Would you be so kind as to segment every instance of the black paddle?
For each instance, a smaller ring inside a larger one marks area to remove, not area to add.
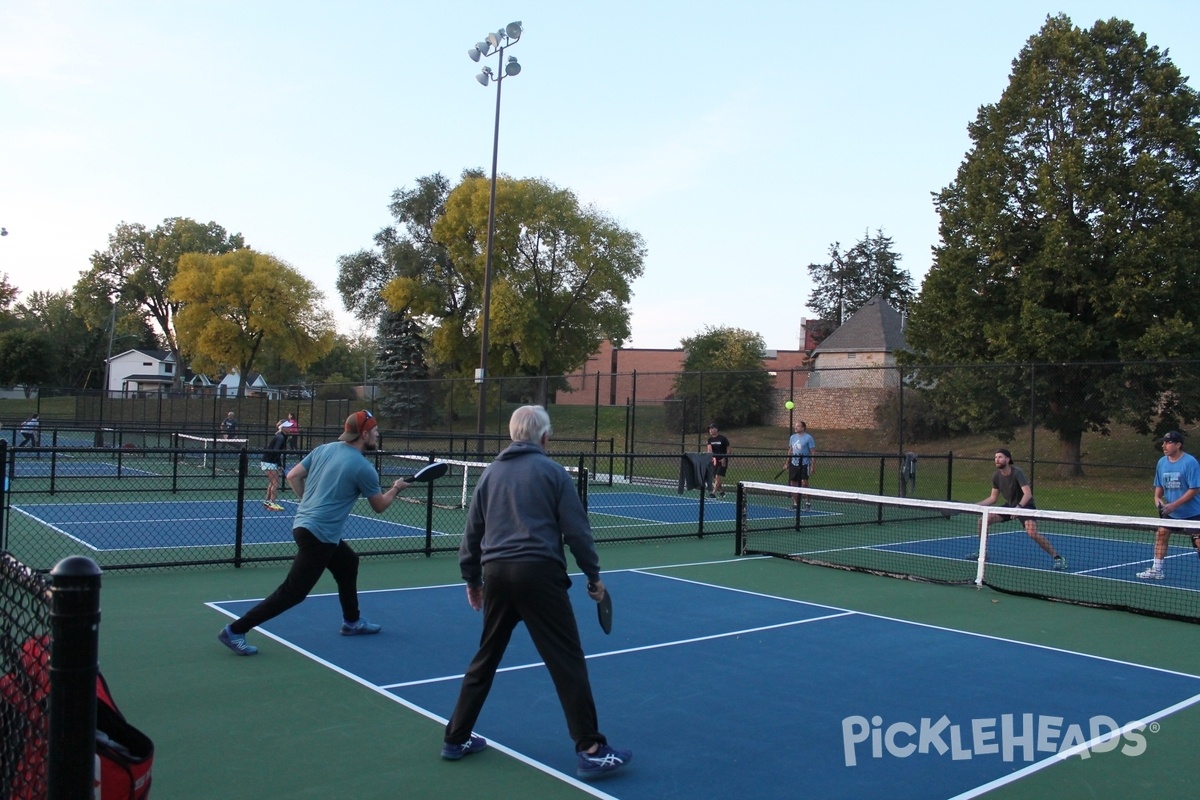
[[[780,469],[774,476],[771,480],[778,480],[783,474],[787,469],[787,464],[785,467]]]
[[[445,475],[449,468],[448,464],[440,462],[432,462],[422,468],[412,475],[403,475],[399,478],[408,483],[430,482]]]
[[[598,621],[602,630],[606,635],[611,633],[612,627],[612,616],[613,612],[611,594],[606,587],[604,596],[597,604]],[[589,591],[594,591],[596,585],[589,583],[588,586]]]

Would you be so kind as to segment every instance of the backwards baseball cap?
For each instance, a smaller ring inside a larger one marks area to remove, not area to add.
[[[710,422],[708,426],[709,429],[720,429],[715,421],[714,422]]]
[[[1011,463],[1013,459],[1011,452],[1008,449],[1004,448],[997,448],[995,453],[1004,455]]]
[[[1184,440],[1184,434],[1180,431],[1171,431],[1165,434],[1159,441],[1162,442],[1169,442],[1182,444]]]
[[[339,440],[345,442],[353,442],[373,428],[377,427],[377,423],[370,411],[362,410],[353,413],[345,420],[344,433],[339,436]]]

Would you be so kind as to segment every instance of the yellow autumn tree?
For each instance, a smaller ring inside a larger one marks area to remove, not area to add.
[[[238,396],[242,397],[254,364],[265,345],[282,358],[302,369],[331,351],[336,333],[331,314],[324,308],[324,295],[295,269],[276,257],[246,248],[219,255],[192,253],[181,255],[177,272],[168,289],[172,300],[180,304],[175,323],[181,349],[187,354],[193,369],[213,372],[236,370],[244,379],[239,383]]]

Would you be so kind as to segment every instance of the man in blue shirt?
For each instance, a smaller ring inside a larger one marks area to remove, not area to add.
[[[788,484],[792,486],[807,487],[814,467],[815,441],[807,431],[806,421],[796,421],[795,431],[790,437],[788,446],[789,456],[786,462],[788,477]],[[797,507],[801,496],[797,495],[793,501],[793,508]],[[805,510],[811,510],[811,501],[805,501]]]
[[[1200,463],[1192,456],[1183,451],[1183,434],[1179,431],[1171,431],[1162,438],[1161,442],[1164,455],[1158,461],[1154,486],[1154,500],[1160,517],[1178,520],[1200,520]],[[1151,567],[1137,574],[1138,578],[1145,580],[1162,580],[1165,576],[1163,568],[1167,554],[1169,537],[1172,529],[1164,526],[1156,530],[1154,557]],[[1194,547],[1200,555],[1200,531],[1174,529],[1190,536]]]
[[[288,575],[275,591],[240,618],[221,630],[217,638],[239,656],[256,655],[258,648],[245,642],[246,633],[303,601],[327,568],[335,580],[343,617],[340,633],[347,636],[379,633],[381,626],[361,618],[359,610],[357,584],[359,557],[342,538],[345,523],[358,497],[365,497],[376,515],[385,512],[408,483],[398,478],[386,492],[381,490],[377,472],[365,455],[378,447],[378,423],[369,411],[357,411],[348,417],[338,441],[318,446],[287,473],[287,480],[300,502],[293,523],[293,536],[299,548]]]

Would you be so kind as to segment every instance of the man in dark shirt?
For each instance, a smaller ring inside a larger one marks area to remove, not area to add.
[[[707,451],[711,456],[711,462],[713,469],[713,484],[707,497],[713,498],[717,496],[724,497],[723,480],[728,468],[728,455],[731,449],[729,441],[724,435],[720,434],[717,423],[712,421],[708,428]]]

